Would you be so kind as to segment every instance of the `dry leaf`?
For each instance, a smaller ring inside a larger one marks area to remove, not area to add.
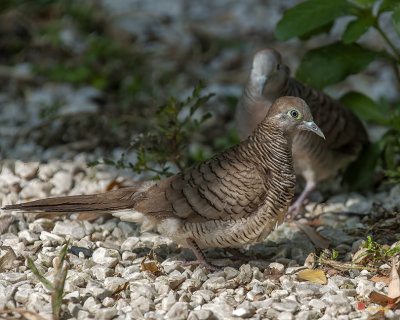
[[[155,261],[145,262],[144,263],[144,259],[141,263],[142,271],[149,271],[153,273],[161,272],[160,271],[160,269],[158,267],[156,262]]]
[[[299,278],[305,280],[325,285],[327,282],[326,276],[322,270],[319,270],[305,269],[296,274]]]
[[[388,297],[392,299],[395,299],[399,297],[400,295],[400,280],[398,272],[395,266],[395,259],[393,256],[392,261],[392,266],[389,280],[388,293]]]
[[[368,280],[375,282],[383,282],[387,285],[389,285],[389,277],[381,277],[375,276],[370,279]]]
[[[0,272],[3,272],[9,269],[13,268],[13,264],[17,257],[15,253],[11,247],[7,246],[1,246],[0,249],[6,250],[6,252],[0,259]]]
[[[387,304],[389,300],[389,297],[376,291],[372,291],[369,296],[370,301],[375,303],[382,304]]]
[[[9,214],[1,214],[0,217],[0,234],[3,234],[13,222],[15,219],[13,215]]]
[[[310,253],[307,257],[305,261],[304,266],[310,269],[314,269],[315,267],[316,261],[316,257],[315,253]]]
[[[297,227],[304,232],[313,243],[318,247],[322,249],[328,249],[331,241],[328,239],[322,236],[311,227],[305,224],[299,223],[297,223]]]

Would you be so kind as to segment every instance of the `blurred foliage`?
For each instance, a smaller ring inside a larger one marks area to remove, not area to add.
[[[189,153],[189,145],[193,136],[194,136],[204,122],[211,117],[210,113],[199,115],[200,108],[204,106],[214,94],[201,95],[201,90],[205,87],[201,81],[194,89],[191,95],[182,102],[173,97],[169,98],[166,103],[158,107],[154,115],[153,129],[145,134],[140,134],[132,141],[130,146],[126,152],[131,150],[135,150],[137,155],[137,159],[135,163],[125,161],[125,152],[117,162],[110,159],[104,159],[103,163],[114,166],[118,168],[129,168],[135,173],[150,172],[156,174],[153,178],[158,179],[162,176],[169,176],[173,174],[178,170],[180,171],[196,162],[205,160],[205,156],[201,152],[193,153]],[[89,164],[91,167],[101,162],[97,161]]]
[[[307,0],[286,11],[284,15],[277,25],[275,31],[276,38],[282,41],[297,37],[304,41],[321,33],[329,32],[337,18],[345,16],[352,16],[356,19],[349,22],[343,33],[340,41],[310,50],[303,57],[296,74],[297,78],[319,89],[340,82],[350,75],[360,73],[373,61],[378,58],[383,58],[392,66],[400,90],[400,53],[391,40],[380,26],[380,18],[383,12],[390,12],[393,27],[400,36],[400,0],[384,0],[380,1],[368,0],[335,0]],[[400,101],[395,102],[391,107],[384,98],[377,102],[358,92],[348,92],[341,99],[359,118],[372,124],[387,126],[387,131],[381,140],[366,147],[362,152],[358,160],[350,165],[345,175],[345,182],[353,189],[368,186],[373,176],[374,170],[379,163],[393,181],[400,182]],[[391,49],[379,52],[355,42],[371,28],[374,28]],[[400,44],[400,37],[396,40]]]
[[[202,124],[211,116],[204,112],[205,105],[212,95],[200,95],[200,91],[204,88],[203,84],[196,86],[191,97],[184,101],[171,97],[160,108],[158,100],[162,101],[176,81],[185,64],[184,59],[177,64],[171,63],[165,71],[154,68],[152,56],[137,45],[135,36],[115,28],[97,1],[63,1],[41,0],[36,1],[20,0],[8,0],[0,4],[0,34],[2,17],[11,17],[6,29],[8,40],[3,43],[8,53],[0,56],[0,62],[10,65],[28,61],[31,66],[35,81],[42,83],[52,82],[69,83],[75,87],[89,85],[101,90],[101,96],[95,102],[100,106],[98,111],[88,112],[84,111],[66,115],[61,113],[65,98],[41,106],[40,115],[43,121],[39,125],[28,131],[44,148],[67,143],[81,142],[94,150],[98,145],[111,149],[118,147],[125,148],[127,152],[134,150],[138,158],[135,163],[126,163],[124,152],[119,160],[105,159],[104,163],[121,168],[127,168],[139,173],[148,171],[158,176],[167,175],[208,157],[217,151],[233,144],[237,139],[232,132],[225,138],[213,139],[224,130],[222,126],[214,130],[201,129],[207,139],[202,146],[203,135],[198,133]],[[210,44],[211,40],[204,36],[199,41],[200,46],[190,46],[188,54],[195,54],[195,50],[200,50],[201,59],[210,60],[224,46],[235,46],[238,42],[215,41]],[[9,41],[11,32],[17,35],[16,45],[10,50]],[[9,25],[18,26],[19,30],[10,32]],[[3,45],[0,38],[0,52]],[[204,114],[200,119],[198,114]]]

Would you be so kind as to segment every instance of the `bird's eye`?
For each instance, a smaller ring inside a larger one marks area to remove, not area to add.
[[[294,109],[292,111],[291,109],[288,113],[291,117],[297,120],[301,119],[302,116],[301,116],[300,112]]]

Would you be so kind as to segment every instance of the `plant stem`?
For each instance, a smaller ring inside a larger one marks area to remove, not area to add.
[[[392,42],[387,36],[383,30],[379,25],[378,21],[377,20],[374,26],[376,26],[375,27],[386,42],[391,48],[397,58],[397,63],[399,63],[400,61],[400,53],[396,48]]]

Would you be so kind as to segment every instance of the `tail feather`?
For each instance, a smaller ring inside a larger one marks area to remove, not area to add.
[[[129,187],[104,193],[91,195],[82,195],[59,197],[43,199],[29,202],[11,205],[7,205],[1,209],[6,210],[15,210],[41,212],[57,212],[61,213],[78,212],[99,212],[112,211],[131,208],[133,207],[139,193],[136,187]]]

